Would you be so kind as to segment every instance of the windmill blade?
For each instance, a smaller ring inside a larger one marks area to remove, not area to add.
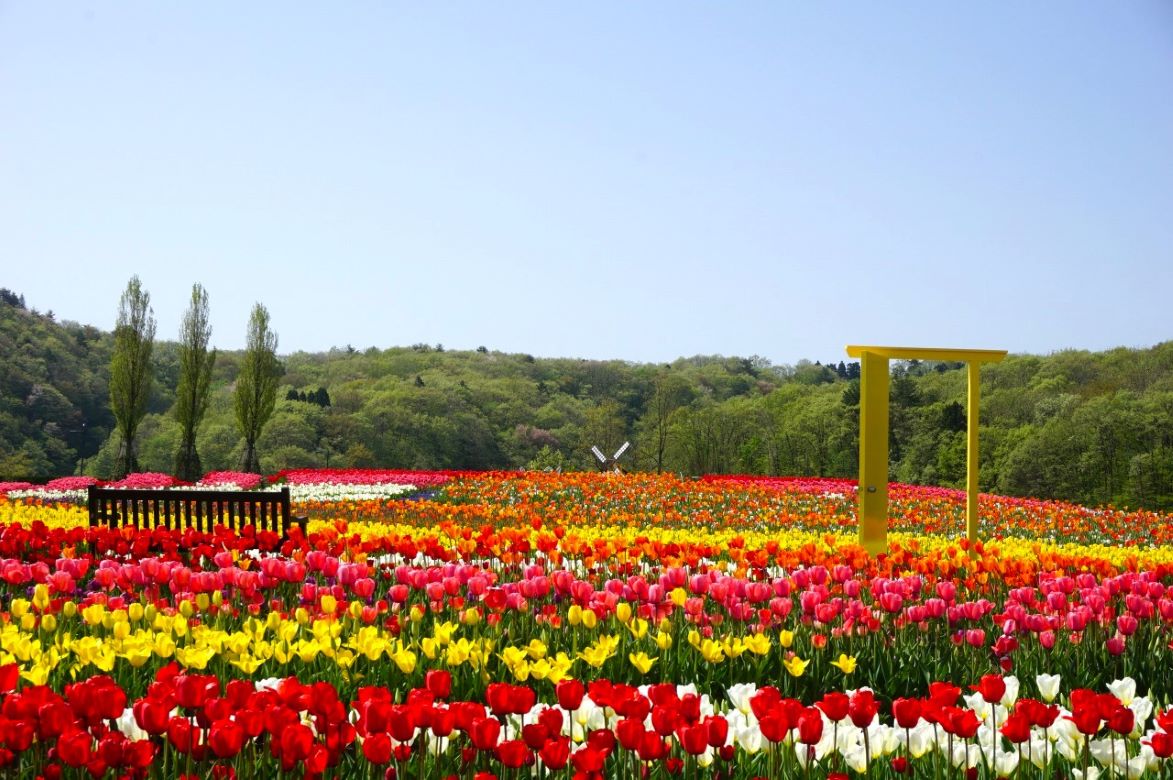
[[[592,453],[596,456],[600,463],[606,463],[606,458],[600,450],[596,446],[592,446],[591,449]]]
[[[630,446],[630,441],[625,441],[623,445],[617,450],[612,459],[618,459]]]

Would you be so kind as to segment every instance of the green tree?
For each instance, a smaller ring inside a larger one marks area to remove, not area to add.
[[[208,348],[211,332],[207,291],[198,283],[193,285],[190,305],[184,316],[180,331],[179,356],[179,375],[174,412],[181,431],[180,444],[175,456],[174,474],[182,480],[195,481],[202,476],[203,470],[196,444],[196,435],[208,407],[212,373],[217,352]]]
[[[151,382],[151,358],[156,327],[149,294],[143,288],[136,274],[131,279],[121,297],[114,337],[114,351],[111,364],[110,395],[111,406],[121,440],[114,476],[121,477],[138,469],[135,442],[138,427],[146,411]]]
[[[274,410],[281,367],[276,355],[278,337],[270,328],[270,318],[267,309],[258,302],[254,307],[249,320],[246,349],[236,384],[234,399],[237,424],[245,443],[240,467],[243,472],[261,473],[256,446],[264,427]]]

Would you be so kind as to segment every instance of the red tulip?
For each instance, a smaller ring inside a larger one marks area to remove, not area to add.
[[[151,742],[147,740],[127,742],[123,749],[124,763],[129,766],[138,769],[144,769],[150,766],[154,760],[155,752],[155,745]]]
[[[579,708],[585,695],[585,687],[581,681],[572,679],[560,681],[556,686],[556,693],[559,704],[562,708],[568,711],[573,711]]]
[[[1006,686],[1005,679],[1000,675],[986,675],[981,678],[980,683],[972,688],[979,692],[984,700],[990,704],[998,704],[1004,696],[1006,691]]]
[[[509,740],[500,743],[497,747],[497,757],[506,767],[515,769],[525,765],[531,756],[530,750],[524,742],[520,740]]]
[[[799,738],[800,742],[807,745],[813,745],[819,742],[822,736],[823,730],[823,721],[821,712],[816,708],[810,708],[800,717],[798,722]]]
[[[178,706],[195,709],[201,707],[209,697],[217,695],[219,691],[219,680],[211,675],[203,675],[181,674],[175,678],[175,692]]]
[[[189,720],[182,717],[176,716],[169,719],[166,731],[168,740],[175,749],[181,753],[188,753],[192,751],[193,743],[193,729]]]
[[[962,692],[960,688],[947,682],[931,682],[929,686],[929,699],[940,706],[945,707],[953,706],[956,703]]]
[[[15,690],[19,679],[19,665],[15,663],[0,666],[0,693],[7,693]]]
[[[288,759],[295,762],[304,760],[309,757],[314,741],[313,733],[308,726],[301,723],[297,723],[282,730],[279,737],[280,753],[283,759]]]
[[[646,731],[637,752],[641,761],[657,761],[661,760],[667,756],[670,748],[669,743],[653,731]]]
[[[304,760],[305,762],[305,771],[307,777],[316,777],[323,773],[329,765],[329,752],[324,745],[317,743],[313,743],[309,753]]]
[[[643,740],[646,730],[642,721],[630,718],[624,718],[619,721],[616,726],[616,733],[618,741],[626,750],[633,751],[638,750]]]
[[[693,755],[698,755],[704,753],[708,747],[708,732],[707,728],[699,724],[683,726],[677,733],[678,738],[682,747],[686,753]]]
[[[601,772],[607,755],[604,752],[588,746],[578,750],[570,757],[575,769],[579,772],[588,773]]]
[[[823,698],[815,704],[831,721],[836,722],[841,721],[848,716],[849,704],[849,698],[846,694],[839,692],[832,692],[824,695]]]
[[[849,716],[856,727],[865,728],[872,723],[880,707],[871,690],[859,690],[849,698]]]
[[[456,713],[450,708],[437,708],[432,711],[430,722],[430,728],[433,734],[438,737],[446,737],[454,730],[456,723]]]
[[[912,729],[920,722],[922,708],[920,700],[908,698],[898,698],[892,702],[893,715],[897,724],[901,727],[907,729]]]
[[[47,740],[58,736],[65,732],[75,719],[73,711],[64,701],[57,697],[41,705],[37,711],[37,719],[39,736],[43,739]]]
[[[614,748],[617,742],[615,734],[609,729],[597,729],[589,733],[587,737],[587,746],[593,749],[600,751],[605,757],[610,755]]]
[[[474,747],[481,751],[492,750],[497,747],[501,729],[501,723],[496,718],[482,717],[472,723],[469,735]]]
[[[363,740],[362,750],[364,756],[370,763],[381,766],[390,762],[392,749],[390,737],[384,733],[376,733],[368,736]]]
[[[392,706],[388,723],[391,736],[398,742],[409,742],[415,738],[416,722],[412,706]]]
[[[652,728],[660,737],[665,737],[674,733],[678,724],[681,720],[677,707],[662,706],[658,706],[651,710]]]
[[[708,744],[716,749],[725,746],[728,739],[729,723],[723,716],[715,716],[707,717],[703,722],[707,729],[708,735]]]
[[[1173,735],[1165,731],[1158,731],[1153,734],[1149,744],[1157,758],[1167,759],[1173,756]]]
[[[557,737],[561,735],[564,723],[564,714],[553,708],[545,708],[538,716],[538,722],[544,726],[551,738]]]
[[[972,710],[955,707],[942,710],[942,717],[941,724],[947,733],[966,739],[972,738],[976,733],[980,724],[978,717]]]
[[[60,736],[57,743],[57,752],[63,762],[71,767],[81,767],[91,760],[93,739],[92,735],[88,732],[77,729],[74,729]]]
[[[1018,744],[1027,741],[1030,736],[1031,724],[1027,717],[1021,712],[1016,712],[1009,716],[999,730],[1010,742]]]
[[[1133,711],[1127,707],[1121,706],[1110,714],[1107,720],[1107,724],[1110,729],[1120,735],[1127,735],[1131,733],[1134,727],[1135,720]]]
[[[1073,721],[1080,732],[1086,736],[1093,736],[1100,730],[1101,718],[1099,711],[1092,707],[1075,707],[1069,719]]]
[[[438,699],[446,699],[451,695],[452,681],[451,673],[446,670],[429,670],[425,676],[425,687]]]
[[[137,725],[149,734],[156,735],[164,733],[167,729],[170,718],[170,709],[164,704],[150,698],[145,698],[135,702],[132,709]]]
[[[244,732],[241,726],[233,720],[223,719],[215,722],[211,725],[208,736],[208,743],[214,754],[219,758],[231,758],[238,754],[242,746],[244,738]]]
[[[567,765],[570,753],[570,742],[568,737],[558,737],[549,741],[540,749],[539,754],[543,764],[552,771],[559,771]]]

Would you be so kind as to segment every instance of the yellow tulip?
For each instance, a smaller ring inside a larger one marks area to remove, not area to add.
[[[788,673],[795,677],[800,677],[804,672],[809,662],[802,659],[797,656],[792,656],[783,661],[783,664]]]
[[[95,603],[82,610],[82,616],[84,621],[91,626],[96,626],[102,624],[105,614],[105,609],[104,605]]]
[[[651,658],[643,651],[638,653],[633,653],[628,656],[630,662],[642,674],[646,674],[659,658]]]
[[[757,633],[749,637],[746,637],[744,641],[745,648],[756,655],[763,656],[769,654],[771,647],[771,639],[763,633]]]
[[[780,645],[784,648],[789,648],[792,646],[794,639],[794,631],[782,630],[779,633],[779,639]]]
[[[628,623],[632,617],[632,606],[627,602],[620,602],[616,607],[616,618],[622,623]]]
[[[49,605],[51,600],[48,587],[45,583],[38,583],[34,588],[34,592],[32,602],[33,606],[39,611],[44,611]]]
[[[841,653],[836,661],[831,662],[832,665],[837,667],[845,674],[850,674],[856,669],[857,659],[853,656],[849,656]]]
[[[599,621],[596,614],[592,609],[585,609],[582,614],[582,624],[588,629],[594,629]]]
[[[417,655],[404,647],[401,640],[395,652],[390,655],[392,659],[404,674],[410,674],[415,670],[417,663]]]
[[[662,630],[657,632],[655,639],[657,645],[661,651],[669,650],[673,644],[673,639],[671,635]]]

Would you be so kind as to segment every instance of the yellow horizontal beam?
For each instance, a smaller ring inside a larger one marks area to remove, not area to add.
[[[977,363],[1001,361],[1007,354],[1007,350],[962,349],[882,346],[848,345],[845,350],[850,357],[859,358],[866,353],[890,359],[907,359],[949,361],[959,361]]]

